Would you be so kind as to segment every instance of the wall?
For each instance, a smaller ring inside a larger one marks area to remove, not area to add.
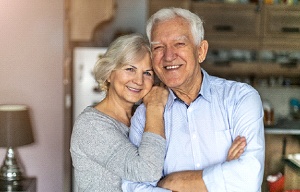
[[[140,33],[145,34],[146,18],[148,13],[147,8],[147,0],[116,0],[117,5],[116,18],[115,22],[113,25],[115,29],[130,29],[136,32]]]
[[[63,191],[63,160],[64,156],[63,151],[63,93],[62,74],[63,52],[63,16],[64,0],[58,0],[47,1],[31,0],[21,1],[17,0],[0,0],[0,7],[0,94],[0,104],[19,103],[28,105],[31,109],[32,120],[36,143],[18,148],[19,155],[25,167],[28,176],[37,177],[38,182],[37,187],[39,192],[59,192]],[[0,148],[0,162],[2,163],[5,153],[5,149]]]
[[[256,87],[256,88],[259,92],[261,96],[262,100],[268,100],[271,104],[273,106],[274,110],[275,121],[281,118],[291,118],[290,113],[290,105],[289,103],[291,98],[295,98],[300,99],[300,88],[299,86],[295,87],[286,87],[280,86],[282,87]]]
[[[99,46],[107,46],[114,40],[114,36],[119,32],[133,32],[140,33],[146,35],[145,31],[146,23],[148,12],[147,0],[116,0],[116,11],[114,19],[103,27],[97,34],[96,32],[96,36],[98,36],[98,41]]]

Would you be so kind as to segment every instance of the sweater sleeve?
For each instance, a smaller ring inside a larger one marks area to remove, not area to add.
[[[124,179],[138,182],[153,181],[158,180],[162,175],[162,170],[166,147],[165,139],[158,135],[147,132],[143,134],[141,145],[137,147],[130,142],[128,138],[128,132],[123,130],[129,129],[124,125],[110,118],[103,116],[87,115],[85,116],[81,116],[75,123],[73,132],[72,141],[76,143],[78,148],[74,151],[78,151],[87,158]]]

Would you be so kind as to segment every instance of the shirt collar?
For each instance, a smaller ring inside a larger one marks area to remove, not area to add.
[[[202,75],[203,77],[202,84],[198,97],[201,96],[205,99],[210,102],[211,100],[211,94],[210,87],[211,89],[210,82],[210,75],[203,69],[201,69]],[[178,99],[180,100],[174,93],[170,88],[169,90],[169,94],[168,101],[165,107],[169,109],[173,104],[176,99]]]
[[[201,69],[203,78],[202,83],[202,85],[200,91],[200,95],[202,95],[204,99],[205,99],[210,102],[211,100],[211,84],[210,79],[211,79],[209,74],[203,69]]]
[[[177,97],[176,96],[173,91],[169,88],[169,93],[168,100],[166,106],[167,109],[170,109],[175,101]]]

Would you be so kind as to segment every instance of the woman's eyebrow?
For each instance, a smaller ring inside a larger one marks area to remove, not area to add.
[[[128,66],[133,67],[131,68],[137,69],[137,67],[133,65],[128,64]],[[150,68],[145,70],[146,71],[153,71],[153,67]]]
[[[127,65],[124,65],[124,67],[131,67],[137,69],[137,67],[133,65],[129,64],[125,64]]]
[[[149,68],[151,69],[147,69],[146,71],[153,71],[153,68]]]

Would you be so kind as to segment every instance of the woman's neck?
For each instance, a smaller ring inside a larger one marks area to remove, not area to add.
[[[118,103],[113,101],[106,97],[99,103],[95,106],[96,109],[102,112],[119,121],[128,126],[130,126],[130,120],[132,115],[131,113],[133,105],[122,105]]]

